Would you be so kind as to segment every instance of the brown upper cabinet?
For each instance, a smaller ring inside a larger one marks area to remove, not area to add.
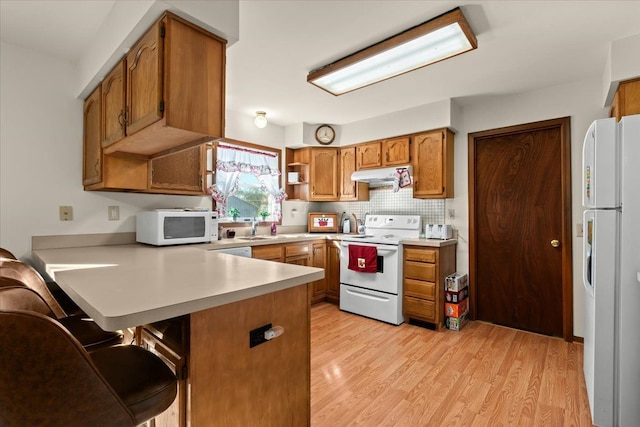
[[[181,192],[205,193],[206,162],[207,146],[197,146],[171,155],[151,160],[151,172],[150,185],[152,191],[164,192],[166,190]]]
[[[640,78],[626,81],[620,83],[613,100],[610,111],[610,117],[615,117],[618,122],[621,118],[621,117],[629,115],[640,114]]]
[[[83,129],[83,185],[89,185],[97,183],[102,180],[102,160],[100,118],[101,120],[101,91],[99,86],[84,102],[83,117],[84,128]]]
[[[225,63],[226,41],[168,12],[143,35],[143,36],[103,81],[103,114],[104,138],[102,146],[105,154],[125,153],[152,158],[189,148],[216,137],[224,137],[224,121]]]
[[[373,142],[360,144],[356,145],[357,165],[356,163],[357,170],[372,168],[377,168],[382,166],[381,145],[380,141]]]
[[[410,151],[410,137],[401,137],[390,139],[382,140],[382,166],[405,166],[409,164],[411,160]]]
[[[338,150],[333,148],[313,148],[310,153],[309,178],[309,184],[310,188],[308,201],[335,201],[339,199],[338,190]]]
[[[224,74],[226,42],[167,12],[162,18],[153,25],[122,60],[111,71],[85,102],[83,116],[84,127],[83,144],[83,183],[85,190],[131,191],[172,194],[205,194],[207,155],[211,154],[204,142],[212,138],[205,135],[221,136],[224,128]]]
[[[442,129],[418,134],[413,136],[413,172],[414,176],[413,193],[413,198],[452,198],[454,194],[454,133],[448,129]]]
[[[401,166],[409,164],[411,160],[410,154],[410,137],[404,136],[366,143],[356,145],[357,166],[357,170],[373,168],[397,166]]]
[[[369,200],[369,184],[365,183],[352,181],[351,178],[352,173],[356,170],[356,147],[346,147],[340,149],[340,153],[339,176],[340,180],[339,199],[341,201],[364,201]]]

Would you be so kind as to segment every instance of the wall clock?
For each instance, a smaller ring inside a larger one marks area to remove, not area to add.
[[[324,124],[317,128],[315,133],[315,137],[318,142],[323,145],[329,145],[334,141],[335,137],[335,131],[331,126]]]

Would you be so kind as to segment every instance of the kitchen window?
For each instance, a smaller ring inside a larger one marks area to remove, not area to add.
[[[219,141],[214,144],[216,162],[215,183],[209,187],[209,191],[216,203],[216,208],[219,214],[220,222],[249,222],[256,218],[262,221],[270,221],[281,222],[281,202],[287,197],[280,185],[281,179],[280,163],[281,151],[277,149],[236,141]]]

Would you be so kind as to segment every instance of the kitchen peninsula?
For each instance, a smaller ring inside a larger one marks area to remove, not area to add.
[[[237,257],[205,250],[199,245],[155,248],[137,244],[33,250],[32,257],[37,267],[51,276],[69,296],[103,328],[109,330],[131,327],[187,314],[190,318],[190,341],[189,372],[191,391],[190,417],[192,426],[227,425],[308,425],[310,418],[310,341],[309,304],[306,284],[325,276],[322,269]],[[253,348],[249,348],[249,331],[268,324],[285,328],[282,335]]]

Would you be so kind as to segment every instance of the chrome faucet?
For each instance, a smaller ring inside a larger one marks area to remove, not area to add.
[[[255,236],[257,233],[257,228],[258,222],[256,217],[255,216],[252,220],[251,233],[252,236]]]

